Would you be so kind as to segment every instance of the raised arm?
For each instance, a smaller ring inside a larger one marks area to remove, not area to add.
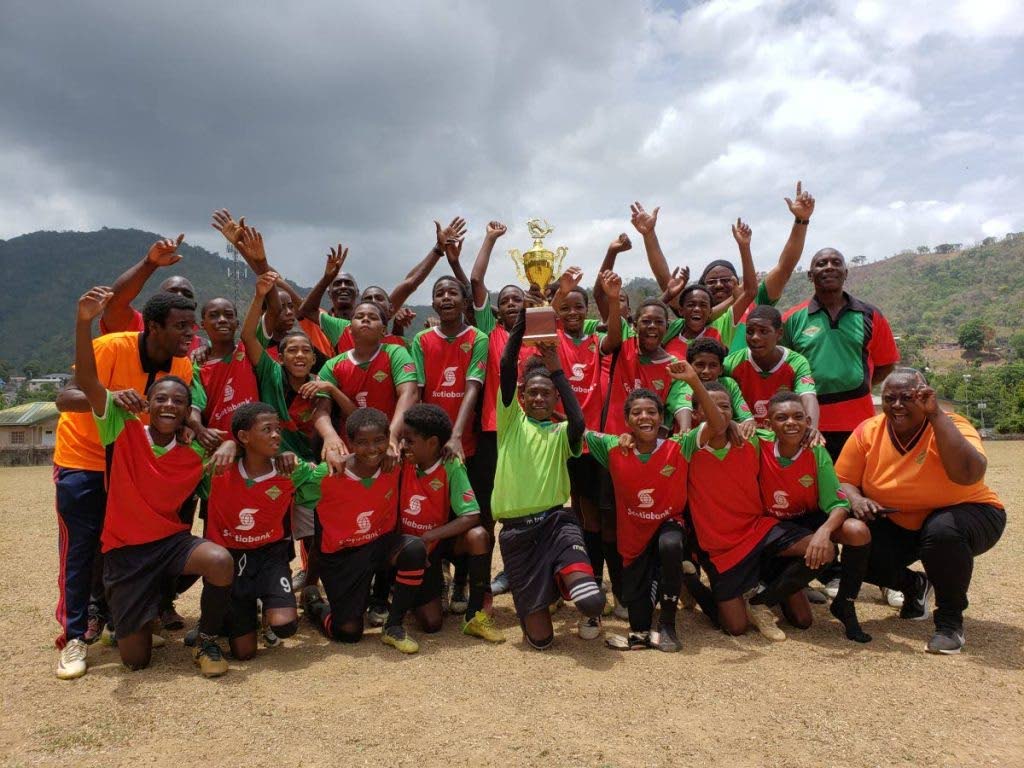
[[[601,353],[608,356],[618,350],[622,342],[622,330],[620,296],[622,285],[621,277],[611,271],[604,271],[599,277],[599,281],[602,285],[608,301],[607,331],[601,342]]]
[[[99,286],[91,289],[79,299],[76,322],[75,347],[75,365],[77,386],[87,398],[92,411],[97,414],[104,414],[107,398],[107,390],[98,377],[91,331],[92,322],[103,313],[105,307],[114,295],[112,289],[104,286]]]
[[[518,382],[518,366],[519,354],[525,332],[526,314],[526,307],[524,306],[520,313],[518,318],[510,333],[509,337],[503,350],[499,368],[501,397],[503,405],[507,407],[512,404]]]
[[[606,271],[614,271],[615,263],[618,254],[632,249],[632,244],[626,233],[622,233],[610,243],[600,268],[593,292],[594,299],[602,319],[607,319],[609,315],[608,301],[600,280],[600,274]]]
[[[784,198],[795,218],[790,235],[780,255],[778,262],[768,273],[764,279],[768,298],[774,302],[778,301],[802,255],[809,223],[815,204],[814,198],[807,192],[802,189],[802,183],[797,181],[795,200]]]
[[[247,355],[251,364],[257,366],[264,352],[257,335],[257,330],[262,314],[264,300],[268,293],[274,289],[278,276],[276,272],[270,271],[258,276],[253,299],[243,322],[241,333],[241,338],[245,346]]]
[[[493,249],[498,239],[506,233],[507,228],[502,222],[492,221],[487,224],[487,229],[471,271],[470,280],[473,297],[474,307],[484,307],[489,301],[489,294],[484,281]]]
[[[732,227],[732,232],[738,246],[742,267],[742,292],[737,292],[732,308],[734,324],[738,323],[749,305],[756,297],[758,285],[756,271],[753,261],[750,245],[752,234],[750,226],[738,218],[736,222]]]
[[[151,246],[145,258],[127,270],[116,279],[111,289],[112,293],[103,311],[103,323],[108,328],[128,328],[134,318],[131,303],[138,295],[151,275],[158,269],[176,264],[183,257],[175,252],[184,239],[184,234],[180,234],[176,239],[166,239],[158,241]]]
[[[324,273],[321,278],[298,307],[296,315],[299,319],[303,318],[318,322],[321,302],[324,294],[331,283],[337,276],[343,266],[348,254],[348,249],[339,243],[336,249],[331,248],[327,257]]]
[[[637,231],[642,236],[650,267],[659,287],[664,291],[667,287],[671,278],[671,272],[657,237],[655,230],[660,207],[656,207],[651,213],[646,212],[642,204],[637,201],[630,206],[631,212],[631,222]]]
[[[551,379],[560,397],[567,420],[568,439],[571,450],[574,455],[579,452],[585,430],[584,414],[576,396],[564,374],[558,354],[556,345],[552,343],[541,343],[539,347],[544,362],[551,374]]]
[[[393,312],[398,310],[415,290],[424,282],[439,260],[446,252],[446,245],[449,241],[453,243],[463,237],[465,232],[465,221],[457,216],[447,227],[442,228],[439,222],[435,221],[436,241],[432,248],[425,257],[413,267],[402,281],[394,288],[389,297]],[[467,284],[469,279],[464,279]]]
[[[947,476],[955,483],[962,485],[971,485],[983,480],[987,467],[987,458],[969,442],[949,416],[938,407],[935,390],[928,385],[920,385],[914,389],[914,397],[924,410],[927,418],[933,429],[939,454]]]

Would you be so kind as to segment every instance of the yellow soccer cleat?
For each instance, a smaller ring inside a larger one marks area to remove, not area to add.
[[[406,633],[403,627],[399,626],[395,626],[385,628],[381,635],[381,639],[384,644],[390,645],[400,652],[407,654],[416,654],[419,650],[419,646],[417,642]]]
[[[228,662],[224,657],[221,649],[215,639],[200,635],[196,646],[192,650],[194,663],[200,668],[201,674],[205,677],[216,677],[222,675],[228,671]]]
[[[477,611],[473,618],[468,621],[462,623],[462,630],[463,634],[477,637],[492,643],[500,643],[505,642],[506,638],[496,626],[492,618],[482,611]]]
[[[747,602],[747,614],[751,623],[763,637],[772,641],[779,642],[786,640],[786,636],[782,629],[777,626],[776,617],[772,611],[765,605],[752,605]]]

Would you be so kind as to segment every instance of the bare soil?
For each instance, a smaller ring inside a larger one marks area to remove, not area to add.
[[[380,643],[375,629],[356,647],[330,644],[304,622],[298,636],[246,663],[234,662],[226,677],[207,681],[198,675],[176,632],[147,671],[124,671],[112,649],[91,647],[87,676],[67,683],[55,679],[56,528],[50,468],[0,469],[1,558],[0,585],[7,638],[0,646],[3,674],[0,765],[308,766],[559,765],[606,766],[763,766],[1024,765],[1024,598],[1019,587],[1024,538],[1017,516],[1024,500],[1024,443],[989,443],[989,478],[1010,511],[1010,523],[1000,545],[977,561],[966,624],[967,648],[958,658],[924,654],[931,622],[901,622],[870,585],[862,591],[860,614],[874,641],[864,647],[847,642],[823,606],[815,606],[815,626],[775,645],[755,634],[733,639],[715,631],[699,613],[680,612],[681,653],[618,653],[575,637],[575,611],[565,607],[556,615],[556,644],[542,654],[525,647],[507,595],[496,599],[496,618],[509,640],[498,648],[461,635],[454,619],[435,637],[413,631],[423,645],[420,654],[406,658]],[[192,589],[178,604],[191,625],[198,613],[198,590]],[[625,623],[609,619],[606,629],[623,633]]]

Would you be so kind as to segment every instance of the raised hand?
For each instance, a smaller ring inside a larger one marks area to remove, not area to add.
[[[680,359],[674,361],[667,366],[667,370],[669,374],[674,380],[681,381],[693,387],[699,380],[699,376],[697,372],[688,361]]]
[[[537,345],[538,350],[547,370],[552,373],[561,369],[561,364],[556,345],[551,342],[543,342]]]
[[[918,385],[913,391],[913,397],[916,402],[924,411],[926,417],[929,418],[933,417],[939,413],[935,390],[931,387],[926,385]]]
[[[238,242],[237,246],[248,258],[252,263],[265,263],[267,260],[262,234],[253,227],[243,226],[240,238]]]
[[[184,232],[175,239],[166,239],[158,241],[151,246],[146,257],[147,262],[158,267],[165,267],[173,265],[182,259],[181,255],[176,253],[176,250],[184,240]]]
[[[626,233],[622,233],[610,243],[608,247],[608,252],[615,253],[621,253],[629,250],[632,248],[632,244]]]
[[[620,276],[611,270],[605,270],[600,273],[599,278],[606,295],[610,301],[618,301],[621,292],[622,284],[622,280]]]
[[[651,213],[646,212],[643,206],[637,201],[630,206],[631,212],[631,222],[637,231],[642,235],[652,234],[654,232],[660,207],[656,207]]]
[[[732,233],[734,238],[739,246],[749,246],[751,241],[752,233],[752,228],[738,217],[735,224],[732,227]]]
[[[672,273],[666,288],[664,296],[667,302],[671,302],[675,300],[687,285],[689,280],[690,272],[689,267],[677,267]]]
[[[220,209],[213,212],[212,217],[211,226],[222,234],[228,242],[237,247],[241,239],[243,231],[245,227],[245,219],[243,215],[237,223],[232,217],[230,213],[227,209]]]
[[[80,297],[78,304],[78,319],[82,321],[86,321],[90,323],[102,314],[105,307],[112,297],[113,293],[112,288],[105,286],[97,286],[88,290],[85,294]]]
[[[445,254],[449,263],[454,263],[459,261],[464,241],[464,238],[460,238],[456,239],[449,239],[445,241],[444,248]]]
[[[795,200],[784,198],[790,211],[797,219],[806,220],[810,219],[814,209],[815,201],[813,197],[807,192],[802,190],[802,183],[798,181],[796,187],[796,196]]]
[[[490,221],[487,226],[485,237],[495,241],[506,233],[507,229],[506,225],[498,221]]]
[[[274,288],[279,277],[278,273],[272,271],[268,271],[258,276],[255,289],[256,297],[263,298]]]
[[[581,268],[576,266],[571,266],[558,278],[558,289],[563,295],[567,295],[571,291],[578,287],[583,277],[583,272]]]
[[[442,228],[439,222],[435,220],[436,238],[436,245],[441,251],[445,251],[447,241],[464,238],[467,227],[465,220],[460,217],[455,217],[447,227]]]
[[[328,280],[333,280],[341,270],[348,255],[348,248],[339,243],[336,248],[331,248],[327,257],[324,274]]]

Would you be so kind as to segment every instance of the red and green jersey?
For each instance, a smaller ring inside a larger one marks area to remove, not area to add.
[[[154,445],[148,429],[135,416],[115,404],[109,390],[103,416],[94,416],[101,444],[112,448],[107,479],[107,502],[101,537],[102,551],[156,541],[189,529],[190,525],[181,521],[178,513],[182,504],[194,491],[202,476],[204,451],[197,442],[187,445],[173,441],[167,446]]]
[[[203,366],[193,365],[192,404],[201,411],[204,424],[209,428],[222,430],[230,434],[232,416],[235,410],[242,405],[259,401],[259,394],[255,374],[247,356],[244,344],[239,342],[234,351],[224,358],[208,360]]]
[[[474,326],[467,326],[455,336],[449,337],[444,335],[439,326],[419,332],[412,342],[412,356],[417,368],[417,379],[422,391],[421,402],[438,405],[446,411],[454,426],[470,381],[485,383],[488,352],[488,336]],[[465,456],[469,457],[475,453],[477,438],[475,427],[471,426],[464,433],[462,443]]]
[[[688,479],[688,494],[690,513],[700,547],[707,553],[718,572],[723,573],[737,564],[758,544],[776,523],[778,519],[766,515],[763,510],[758,480],[760,444],[757,435],[737,448],[728,443],[719,450],[702,444],[703,424],[685,434],[681,440],[683,452],[690,464]]]
[[[727,376],[722,376],[717,379],[729,395],[733,412],[733,420],[739,422],[749,420],[753,417],[737,382]],[[685,410],[693,410],[693,390],[688,384],[681,382],[680,384],[683,394],[684,403],[682,407]]]
[[[780,456],[774,433],[766,430],[758,430],[757,437],[760,442],[760,468],[759,480],[763,507],[769,514],[781,519],[797,517],[809,512],[821,511],[827,514],[838,508],[849,508],[849,503],[839,484],[832,461],[823,445],[800,449],[791,459]]]
[[[667,371],[667,366],[678,358],[670,356],[655,362],[648,357],[640,354],[638,340],[634,335],[623,340],[613,362],[606,398],[606,412],[602,430],[610,434],[621,434],[627,431],[624,412],[625,401],[630,392],[638,388],[646,388],[655,392],[664,402],[666,418],[670,421],[674,418],[675,413],[685,407],[684,393],[681,382],[674,380]]]
[[[315,431],[313,425],[316,403],[316,398],[307,399],[302,397],[290,386],[287,375],[280,363],[276,362],[264,351],[255,370],[261,400],[273,406],[277,412],[280,420],[284,450],[295,452],[302,460],[314,460],[312,441]]]
[[[653,452],[644,455],[634,450],[626,454],[619,448],[619,437],[587,431],[586,439],[591,455],[609,471],[615,488],[617,549],[623,558],[624,565],[628,565],[641,555],[663,522],[669,519],[682,520],[683,510],[687,502],[687,485],[688,465],[678,437],[660,441]]]
[[[329,554],[345,549],[361,546],[395,530],[398,522],[398,487],[399,471],[397,467],[386,473],[379,471],[371,478],[361,478],[347,468],[343,473],[322,477],[319,482],[319,496],[314,493],[308,494],[311,502],[315,501],[315,514],[322,528],[321,551]]]
[[[738,384],[743,398],[750,407],[760,427],[768,427],[768,405],[771,398],[780,390],[789,390],[798,394],[815,393],[815,384],[808,361],[805,357],[785,347],[778,347],[782,352],[782,356],[777,364],[768,370],[761,369],[754,360],[750,350],[745,348],[731,354],[724,360],[724,373]]]
[[[318,482],[327,474],[326,465],[317,466],[308,462],[299,462],[294,472],[289,476],[279,474],[275,471],[253,478],[247,476],[243,463],[240,459],[224,473],[212,477],[210,490],[206,532],[205,537],[229,549],[255,549],[284,539],[284,522],[298,488]]]
[[[418,536],[446,524],[452,515],[459,517],[469,514],[478,514],[480,510],[463,463],[456,458],[445,462],[439,461],[425,471],[419,470],[413,462],[405,461],[402,468],[400,514],[401,529],[403,533]]]
[[[351,321],[343,318],[337,318],[321,310],[319,317],[319,328],[330,343],[335,352],[340,354],[352,350],[355,344],[351,329]],[[404,338],[391,334],[386,334],[383,340],[384,344],[399,346],[405,349],[406,345]]]
[[[586,426],[591,429],[597,429],[600,425],[604,396],[601,378],[602,368],[601,335],[595,332],[576,338],[569,335],[560,327],[558,333],[558,353],[563,371],[583,411]]]
[[[670,323],[668,332],[664,338],[662,346],[669,354],[681,360],[686,360],[687,351],[689,343],[699,338],[707,338],[722,342],[722,338],[718,329],[709,324],[696,336],[692,339],[688,339],[682,334],[686,322],[682,319],[676,319]]]
[[[481,408],[481,429],[485,432],[493,432],[497,430],[497,422],[496,409],[497,399],[500,395],[500,361],[509,337],[509,331],[502,325],[494,325],[488,336],[488,347],[486,367],[486,375],[483,386]],[[522,344],[519,351],[519,373],[521,378],[524,361],[536,354],[536,348]]]
[[[397,388],[403,384],[417,381],[415,364],[407,351],[402,347],[391,344],[382,344],[367,361],[358,361],[352,349],[329,360],[320,371],[319,378],[336,386],[359,407],[371,407],[379,409],[390,418],[394,415],[398,397]],[[320,393],[321,397],[331,397],[325,393]]]
[[[806,357],[813,373],[820,410],[819,430],[850,432],[862,421],[874,415],[871,393],[871,378],[876,368],[899,362],[899,352],[887,321],[877,308],[844,293],[847,303],[833,322],[827,310],[814,298],[790,309],[783,316],[783,344]]]

